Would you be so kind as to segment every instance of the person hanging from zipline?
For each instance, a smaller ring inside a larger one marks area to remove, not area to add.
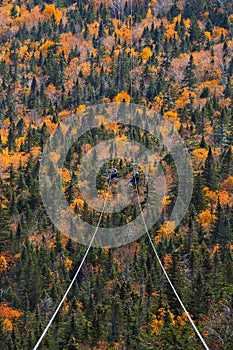
[[[111,186],[112,184],[112,178],[113,180],[116,176],[117,178],[117,169],[115,168],[113,169],[112,169],[111,173],[107,180],[108,181],[108,185]]]
[[[131,179],[129,179],[125,185],[126,186],[127,186],[131,183],[132,185],[136,187],[139,181],[139,173],[138,171],[134,173]]]

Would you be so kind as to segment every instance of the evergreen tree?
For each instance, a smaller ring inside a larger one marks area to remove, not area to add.
[[[216,190],[217,188],[217,182],[218,176],[216,168],[216,164],[212,153],[212,149],[210,146],[209,149],[208,153],[204,166],[203,175],[205,180],[206,186],[207,186],[212,190]]]
[[[203,190],[205,186],[203,176],[202,174],[198,174],[194,179],[194,185],[192,197],[192,202],[196,210],[199,212],[205,209],[206,203],[205,195]]]
[[[168,184],[167,204],[151,233],[159,255],[178,292],[202,334],[208,329],[209,335],[204,338],[211,349],[222,348],[221,339],[226,349],[232,349],[230,307],[233,271],[232,258],[233,212],[230,200],[232,195],[232,88],[233,60],[230,56],[232,33],[231,16],[233,12],[232,1],[213,0],[157,1],[155,6],[150,2],[133,1],[133,19],[129,1],[111,1],[37,0],[23,2],[19,0],[9,5],[9,21],[3,23],[1,34],[2,46],[0,61],[0,272],[0,348],[4,350],[32,349],[41,335],[53,309],[57,305],[85,254],[85,247],[55,229],[42,205],[39,190],[38,178],[41,155],[50,135],[58,128],[63,134],[62,144],[52,141],[58,152],[75,129],[65,127],[66,120],[81,104],[87,107],[79,121],[83,128],[89,128],[88,105],[107,97],[112,102],[122,90],[130,95],[132,85],[131,101],[138,104],[135,121],[140,121],[145,113],[158,124],[154,110],[174,116],[175,128],[181,123],[180,134],[192,154],[194,174],[194,187],[191,203],[182,222],[170,238],[165,231],[161,237],[158,231],[171,212],[178,194],[175,165],[165,148],[158,150],[158,140],[138,128],[120,124],[113,133],[112,125],[96,127],[81,137],[70,149],[62,167],[77,175],[87,150],[103,140],[113,138],[126,140],[133,133],[135,142],[143,143],[156,156],[161,150],[162,164]],[[43,349],[66,349],[112,348],[152,350],[156,348],[177,349],[200,349],[199,339],[191,336],[192,330],[163,274],[145,237],[127,246],[114,249],[107,247],[91,249],[75,282],[43,342]],[[137,217],[140,212],[133,191],[132,200],[122,211],[103,215],[100,226],[111,230],[116,226],[123,226]],[[99,214],[86,201],[83,206],[76,205],[73,212],[95,228]],[[72,175],[71,182],[63,178],[62,186],[70,204],[80,197],[76,176]],[[143,176],[138,188],[142,207],[146,206],[150,185],[144,185]],[[114,160],[123,178],[131,166],[127,159]],[[120,200],[119,182],[109,189],[108,201]],[[98,188],[107,193],[106,176],[99,170],[96,181]],[[51,191],[57,189],[57,174],[52,164],[48,170],[53,179]],[[161,317],[156,334],[152,332],[152,317],[155,313]],[[149,48],[153,56],[142,59],[143,48]],[[83,234],[82,228],[72,222],[71,227],[79,235]],[[0,1],[0,12],[6,13],[6,2]],[[126,111],[122,102],[118,111],[123,118]],[[105,105],[106,118],[112,112],[111,105]],[[93,165],[100,155],[93,151]],[[104,121],[100,105],[98,118]],[[188,66],[181,65],[188,56]],[[205,149],[210,149],[204,162]],[[199,73],[193,58],[197,58]],[[216,309],[219,299],[223,303]],[[152,166],[148,173],[155,172]],[[17,310],[22,313],[17,319]],[[148,157],[142,155],[148,164]]]
[[[221,159],[221,170],[220,175],[221,173],[221,178],[225,178],[232,174],[233,172],[233,156],[231,146],[224,151],[222,156]]]
[[[9,338],[6,331],[4,331],[4,323],[1,317],[0,320],[0,346],[2,350],[8,350],[9,348]]]
[[[10,224],[10,220],[9,213],[4,207],[2,204],[2,200],[0,200],[0,235],[1,233],[0,242],[0,252],[1,252],[8,248],[9,246],[11,234]]]
[[[194,88],[197,82],[197,81],[195,73],[196,65],[194,64],[194,60],[192,55],[191,55],[187,66],[185,67],[184,72],[184,78],[183,80],[184,86],[188,86],[189,89]]]
[[[190,34],[190,39],[192,43],[197,42],[199,42],[200,41],[202,37],[202,33],[200,28],[198,24],[197,17],[193,16],[191,18],[191,24],[189,32]]]

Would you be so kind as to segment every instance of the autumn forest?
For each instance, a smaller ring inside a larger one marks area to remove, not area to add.
[[[170,155],[164,152],[161,164],[168,184],[161,215],[149,231],[159,256],[173,284],[209,349],[214,350],[233,350],[233,93],[233,4],[231,0],[67,0],[44,1],[38,0],[0,0],[0,350],[29,350],[33,349],[74,276],[86,250],[86,246],[79,243],[57,228],[50,219],[42,201],[39,182],[39,172],[42,153],[50,135],[72,115],[81,114],[83,123],[88,123],[85,113],[90,106],[102,103],[137,104],[139,114],[146,108],[163,116],[181,137],[190,155],[194,181],[191,201],[182,221],[173,229],[169,218],[178,195],[175,165]],[[75,282],[39,348],[45,350],[155,350],[191,350],[204,348],[163,273],[148,239],[146,235],[124,246],[91,248]],[[129,126],[100,123],[100,127],[85,134],[70,148],[62,169],[62,186],[70,208],[80,217],[95,227],[99,221],[98,211],[93,211],[80,194],[78,172],[82,159],[97,142],[111,138],[128,139],[132,133],[137,142],[145,145],[153,151],[156,143],[149,133]],[[127,191],[132,192],[132,203],[121,212],[103,216],[101,225],[109,228],[123,225],[139,215],[135,188],[128,186]],[[106,169],[101,169],[96,180],[99,195],[110,201],[116,197],[117,186],[114,181],[108,194]],[[114,163],[109,162],[106,167],[116,167],[127,182],[133,171],[132,164],[116,158]],[[142,204],[146,202],[147,186],[144,170],[139,168],[141,176],[138,187]]]

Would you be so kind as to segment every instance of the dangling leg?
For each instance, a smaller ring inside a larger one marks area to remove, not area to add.
[[[130,185],[128,184],[134,182],[131,180],[133,179],[129,179],[125,185],[126,186]]]

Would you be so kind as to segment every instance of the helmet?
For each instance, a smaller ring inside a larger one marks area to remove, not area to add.
[[[114,167],[113,172],[117,172],[117,169],[115,168]]]
[[[138,170],[135,174],[135,175],[139,175],[139,174]]]

